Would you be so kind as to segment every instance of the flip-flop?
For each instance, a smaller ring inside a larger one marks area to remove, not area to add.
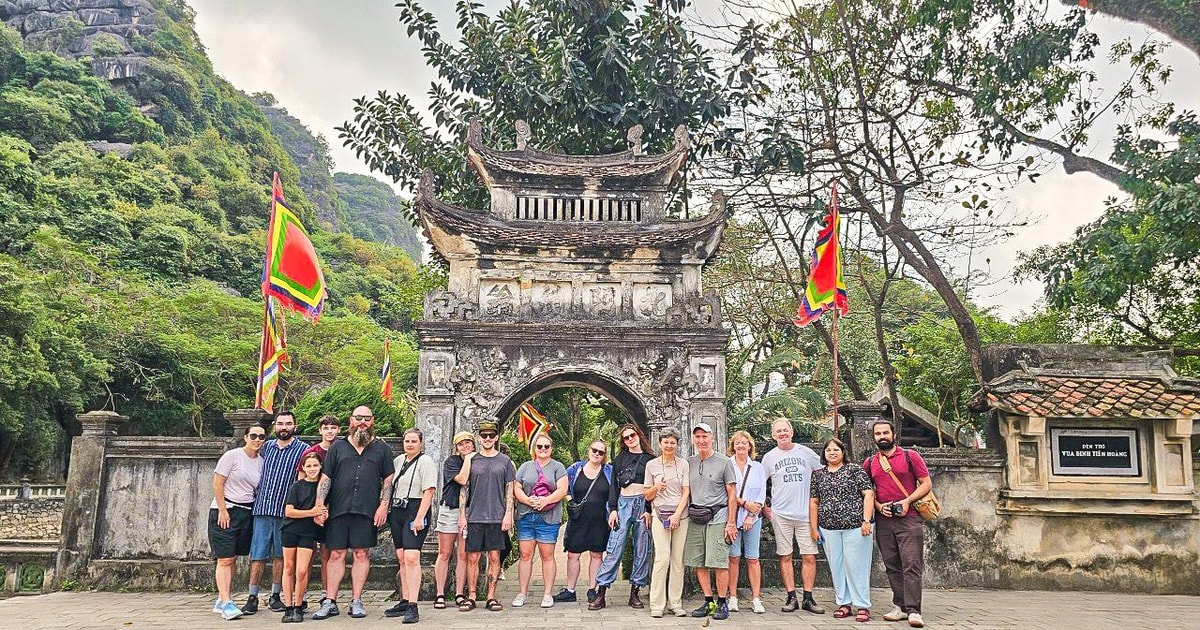
[[[835,611],[832,616],[839,619],[850,617],[853,614],[851,606],[847,605],[843,605],[838,607]]]
[[[461,604],[459,604],[458,609],[461,612],[468,612],[474,610],[476,607],[476,602],[472,599],[468,598],[464,598]]]
[[[446,600],[444,595],[436,595],[433,605],[433,608],[438,609],[446,609]]]

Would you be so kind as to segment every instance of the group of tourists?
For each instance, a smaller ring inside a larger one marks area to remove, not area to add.
[[[431,526],[437,533],[434,609],[446,609],[450,562],[455,562],[454,606],[460,611],[505,609],[496,594],[513,528],[517,536],[518,593],[510,605],[528,606],[535,554],[541,563],[541,608],[578,601],[581,576],[585,576],[588,610],[607,608],[627,544],[632,544],[628,606],[642,610],[647,586],[649,615],[725,619],[740,609],[736,590],[744,558],[754,614],[767,612],[761,596],[760,542],[765,520],[772,526],[786,597],[781,611],[825,614],[813,593],[821,544],[833,579],[836,618],[871,621],[870,574],[874,538],[887,571],[894,608],[882,618],[922,628],[923,524],[912,505],[932,490],[929,471],[919,453],[898,447],[893,424],[880,420],[871,429],[879,451],[861,465],[848,461],[845,445],[836,438],[826,441],[820,454],[793,441],[792,422],[780,417],[771,428],[776,445],[759,460],[753,435],[735,431],[724,454],[718,451],[712,426],[702,422],[692,427],[693,456],[679,457],[681,434],[671,427],[660,430],[657,453],[636,423],[621,425],[615,458],[603,440],[592,441],[583,459],[568,466],[554,459],[552,438],[541,433],[531,441],[532,458],[518,468],[499,446],[500,428],[491,421],[453,435],[453,453],[443,461],[435,522],[430,522],[439,488],[436,463],[425,453],[422,432],[411,428],[403,434],[403,453],[393,458],[390,448],[374,435],[371,409],[358,406],[350,417],[348,437],[340,440],[338,419],[329,415],[320,422],[321,442],[310,447],[294,437],[296,419],[286,412],[275,417],[273,441],[259,425],[246,429],[243,446],[223,454],[215,470],[208,532],[216,564],[218,598],[213,610],[229,620],[258,611],[259,583],[267,559],[274,561],[269,609],[284,613],[283,622],[303,621],[312,556],[321,554],[321,599],[311,619],[319,620],[340,614],[338,598],[348,550],[352,557],[349,617],[366,617],[362,595],[378,530],[389,527],[399,563],[400,600],[383,613],[407,623],[419,622],[420,554]],[[231,599],[231,581],[236,556],[249,554],[251,559],[249,597],[240,608]],[[688,612],[682,602],[685,565],[692,568],[705,601]],[[556,592],[555,551],[564,522],[563,545],[568,557],[565,584]],[[801,593],[796,590],[793,558],[800,554]],[[479,598],[479,572],[487,556],[483,598]]]

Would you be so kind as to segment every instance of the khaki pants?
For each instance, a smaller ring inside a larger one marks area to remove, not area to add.
[[[671,530],[664,528],[662,521],[656,514],[651,526],[654,548],[653,569],[650,584],[650,609],[652,613],[665,611],[669,600],[669,607],[674,610],[683,610],[682,593],[684,578],[683,557],[689,522],[686,517],[682,519],[677,529]]]

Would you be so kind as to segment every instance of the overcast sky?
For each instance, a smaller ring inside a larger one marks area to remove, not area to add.
[[[422,105],[434,72],[426,67],[418,45],[406,36],[394,0],[187,0],[197,11],[197,29],[217,72],[245,92],[270,91],[290,113],[329,140],[337,170],[368,174],[369,170],[338,142],[334,128],[352,116],[352,99],[382,90],[405,93]],[[1116,187],[1089,174],[1065,175],[1058,166],[1033,184],[1023,183],[996,201],[1019,213],[1041,219],[1020,230],[1013,240],[974,255],[973,264],[977,270],[989,258],[991,274],[1005,278],[1021,251],[1069,239],[1077,227],[1100,216],[1105,198],[1117,194]],[[971,293],[976,302],[994,307],[1001,316],[1012,317],[1035,306],[1043,287],[1032,284],[1018,285],[1006,280]],[[1165,59],[1175,70],[1175,79],[1164,95],[1186,109],[1200,109],[1200,92],[1194,88],[1200,78],[1200,62],[1189,52],[1175,45]],[[1095,15],[1092,24],[1104,46],[1128,36],[1137,44],[1152,35],[1145,29]],[[422,4],[436,15],[443,25],[454,25],[453,1],[429,0]],[[1106,160],[1111,146],[1111,128],[1095,135],[1091,156]],[[498,0],[486,0],[488,6],[504,4]],[[720,0],[705,0],[700,6],[711,5]]]

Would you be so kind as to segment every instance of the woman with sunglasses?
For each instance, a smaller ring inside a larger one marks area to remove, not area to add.
[[[541,608],[550,608],[555,604],[551,591],[555,580],[556,566],[554,552],[563,518],[562,501],[568,493],[568,481],[565,467],[551,457],[553,444],[549,436],[540,433],[532,441],[533,459],[522,464],[517,471],[514,492],[516,503],[516,523],[520,556],[518,562],[519,592],[512,602],[513,607],[523,607],[527,600],[535,547],[540,557],[544,591],[541,603]]]
[[[556,602],[577,602],[576,589],[581,570],[581,554],[587,553],[589,557],[587,598],[589,603],[596,598],[597,574],[610,533],[606,519],[609,509],[609,491],[612,481],[612,466],[606,463],[607,447],[603,440],[595,440],[589,447],[586,460],[574,462],[567,470],[568,486],[568,519],[564,540],[564,548],[567,553],[567,585],[553,597]]]
[[[607,590],[615,581],[627,538],[632,531],[633,561],[630,583],[629,607],[644,609],[639,590],[648,584],[651,542],[645,518],[646,506],[643,490],[646,463],[654,457],[649,441],[637,425],[631,422],[621,426],[619,431],[620,451],[612,462],[614,482],[610,488],[608,525],[612,530],[609,536],[605,557],[597,575],[598,585],[596,598],[588,605],[589,611],[605,608]]]
[[[221,456],[214,470],[212,485],[214,498],[209,511],[208,536],[212,555],[216,559],[215,580],[219,595],[212,612],[221,614],[224,620],[237,619],[245,614],[233,601],[231,591],[232,578],[237,556],[250,554],[252,531],[251,513],[263,466],[263,460],[260,454],[267,436],[265,429],[257,424],[244,430],[243,446],[230,450]]]

